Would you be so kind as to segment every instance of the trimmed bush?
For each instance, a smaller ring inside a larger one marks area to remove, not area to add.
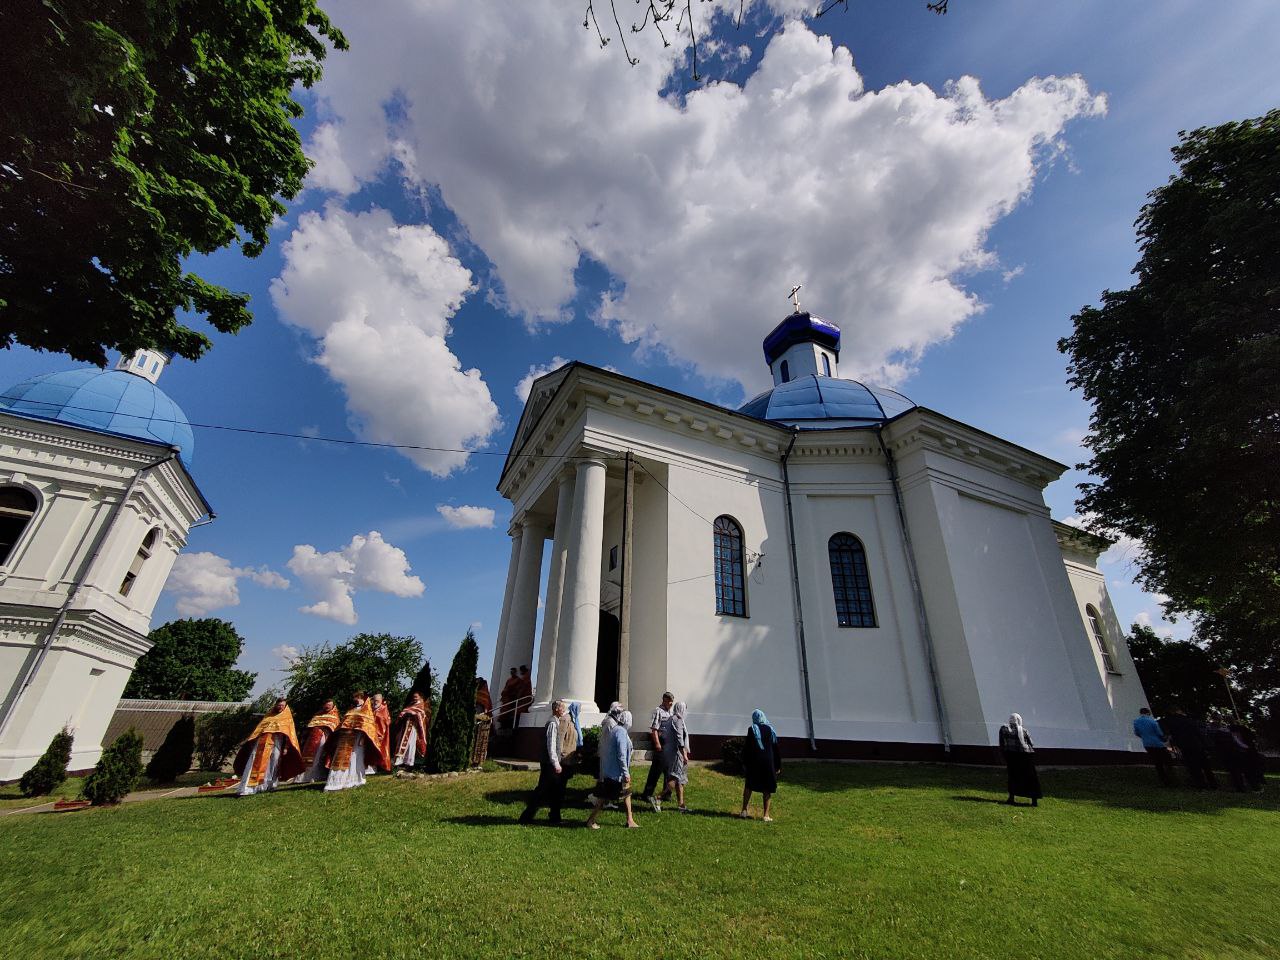
[[[441,695],[439,708],[433,719],[428,753],[425,759],[425,769],[431,772],[448,772],[465,770],[470,763],[475,723],[474,703],[475,681],[478,656],[478,648],[472,632],[468,630],[454,658]]]
[[[195,724],[195,753],[200,770],[220,771],[230,755],[254,728],[256,720],[250,707],[235,707],[202,716]]]
[[[22,777],[19,784],[20,792],[27,797],[47,795],[66,780],[68,765],[72,754],[73,736],[69,729],[65,728],[54,736],[46,750],[36,763]]]
[[[160,747],[156,750],[146,768],[146,775],[151,781],[159,783],[172,783],[180,776],[190,770],[195,746],[195,722],[193,716],[187,715],[178,719],[167,735]]]
[[[578,760],[577,773],[597,777],[599,770],[599,744],[601,729],[598,725],[582,728],[583,743],[578,752]]]
[[[724,741],[722,747],[722,766],[725,772],[739,774],[744,771],[743,756],[745,748],[745,737],[731,737]]]
[[[141,756],[144,738],[131,727],[104,750],[98,763],[82,785],[82,796],[95,805],[116,805],[137,785],[143,770]]]

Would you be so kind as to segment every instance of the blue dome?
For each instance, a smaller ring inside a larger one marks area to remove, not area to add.
[[[811,375],[805,375],[766,391],[744,404],[738,412],[760,419],[808,429],[831,429],[876,425],[915,407],[913,402],[897,392],[883,388],[869,387],[857,381]]]
[[[101,432],[135,438],[179,448],[181,460],[189,467],[193,456],[194,436],[189,422],[179,407],[160,389],[146,378],[120,370],[105,371],[95,368],[82,369],[38,376],[19,383],[0,395],[0,409],[24,416],[53,421]]]

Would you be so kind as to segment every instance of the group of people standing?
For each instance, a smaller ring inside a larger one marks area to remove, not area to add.
[[[1139,737],[1154,764],[1161,783],[1166,786],[1177,786],[1174,764],[1180,759],[1185,767],[1189,785],[1199,789],[1218,789],[1218,782],[1214,772],[1215,766],[1225,771],[1235,791],[1263,790],[1265,774],[1265,760],[1253,730],[1236,720],[1230,720],[1223,714],[1214,714],[1206,721],[1191,717],[1180,707],[1175,706],[1170,713],[1157,720],[1149,708],[1143,707],[1133,724],[1134,735]]]
[[[340,716],[335,700],[327,700],[317,714],[307,723],[305,744],[300,745],[290,707],[282,696],[238,749],[234,764],[235,775],[240,778],[238,793],[243,796],[274,790],[280,783],[292,781],[298,783],[324,782],[325,792],[364,786],[367,776],[399,766],[412,767],[426,750],[431,716],[430,705],[419,691],[411,692],[394,725],[384,696],[378,692],[368,698],[362,689],[353,693],[353,706]]]
[[[686,800],[689,763],[692,757],[685,704],[668,691],[651,714],[649,732],[653,758],[641,797],[657,814],[674,793],[680,813],[690,813]],[[552,717],[545,726],[541,747],[540,778],[520,817],[520,823],[530,824],[540,809],[548,807],[550,823],[559,824],[567,785],[576,768],[583,739],[578,712],[579,704],[557,700],[552,706]],[[613,702],[601,724],[598,745],[599,776],[590,800],[592,808],[585,825],[590,829],[599,829],[598,818],[606,807],[623,810],[627,828],[638,828],[632,807],[631,770],[633,747],[630,736],[634,716],[620,702]],[[750,819],[749,806],[752,792],[762,793],[764,821],[771,821],[771,800],[782,764],[776,735],[763,712],[755,710],[744,748],[745,784],[740,818]]]

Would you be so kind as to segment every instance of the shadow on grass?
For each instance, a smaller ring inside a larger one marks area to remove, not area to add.
[[[1170,789],[1159,785],[1153,767],[1142,765],[1040,770],[1045,798],[1077,801],[1153,813],[1198,813],[1214,816],[1233,808],[1280,809],[1280,778],[1268,777],[1265,793],[1235,792],[1226,787],[1213,791],[1194,789],[1184,784]],[[976,794],[988,792],[992,803],[1003,803],[1007,785],[1005,769],[935,764],[892,764],[884,763],[838,764],[798,762],[785,766],[778,786],[782,795],[793,790],[815,793],[873,790],[955,789],[976,791],[972,794],[955,794],[950,799],[978,802],[988,799]]]

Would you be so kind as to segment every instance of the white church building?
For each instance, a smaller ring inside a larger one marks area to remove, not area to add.
[[[106,729],[137,659],[147,651],[152,610],[190,528],[213,514],[189,472],[194,446],[189,420],[156,383],[169,358],[165,353],[143,350],[106,371],[93,367],[34,377],[0,394],[0,698],[0,782],[19,777],[37,760],[58,730],[69,726],[75,735],[70,770],[86,770],[98,761]]]
[[[1022,715],[1039,751],[1060,762],[1125,760],[1141,750],[1130,723],[1146,700],[1096,561],[1108,542],[1052,520],[1042,492],[1067,466],[882,390],[839,377],[839,327],[796,309],[763,342],[774,386],[735,411],[576,361],[535,381],[497,487],[513,508],[511,555],[493,669],[495,691],[513,666],[535,666],[535,702],[516,734],[514,751],[532,756],[552,699],[581,700],[586,723],[616,698],[630,706],[641,724],[667,688],[689,704],[689,726],[703,758],[718,755],[716,739],[742,735],[754,707],[766,711],[791,755],[990,760],[999,727],[1012,711]],[[535,636],[541,597],[545,599],[540,636]]]

